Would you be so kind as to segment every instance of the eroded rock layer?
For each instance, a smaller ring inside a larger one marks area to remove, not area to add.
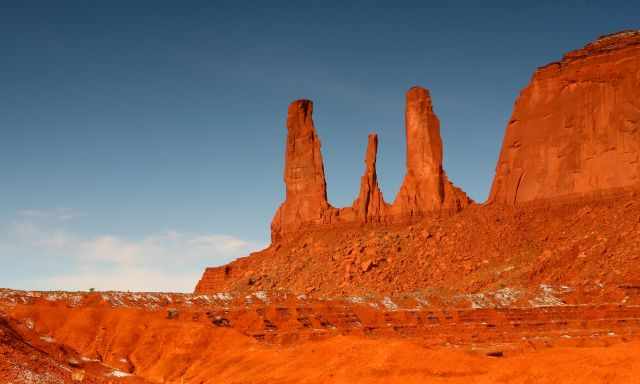
[[[640,374],[640,306],[613,304],[570,305],[548,304],[540,308],[533,297],[514,298],[504,294],[462,297],[446,308],[434,304],[434,297],[417,294],[397,297],[348,297],[320,299],[278,291],[236,296],[222,293],[197,295],[185,294],[129,292],[26,292],[0,289],[0,384],[109,384],[320,383],[324,384],[355,383],[362,384],[499,383],[513,377],[534,378],[536,382],[563,383],[569,375],[577,382],[634,383]],[[546,297],[549,287],[532,294]]]
[[[498,203],[511,204],[597,193],[609,190],[637,186],[640,180],[640,31],[628,31],[602,37],[581,49],[566,54],[562,60],[540,68],[535,72],[529,85],[520,93],[506,131],[489,200]]]

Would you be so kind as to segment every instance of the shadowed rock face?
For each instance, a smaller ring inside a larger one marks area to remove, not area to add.
[[[521,93],[516,102],[513,114],[507,127],[489,200],[491,202],[514,205],[519,203],[570,196],[576,196],[635,186],[640,182],[640,31],[628,31],[602,37],[581,49],[566,54],[561,61],[539,68],[534,74],[530,83]]]
[[[449,182],[442,168],[442,142],[440,136],[439,121],[434,113],[429,92],[423,88],[413,86],[406,95],[407,170],[403,185],[393,205],[388,205],[384,200],[378,185],[376,172],[377,138],[376,134],[370,134],[365,159],[365,172],[362,177],[359,195],[351,207],[334,208],[327,201],[325,176],[319,140],[312,119],[313,103],[308,100],[297,100],[290,105],[287,120],[287,138],[284,177],[286,188],[286,200],[278,209],[272,222],[272,241],[276,241],[285,236],[311,226],[358,222],[365,223],[398,222],[409,221],[430,212],[443,209],[456,211],[471,203],[466,194]]]

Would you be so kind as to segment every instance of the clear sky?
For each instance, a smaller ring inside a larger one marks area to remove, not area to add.
[[[284,195],[282,174],[287,104],[296,98],[315,100],[315,124],[322,141],[330,202],[336,206],[350,205],[357,193],[368,132],[379,133],[379,179],[387,201],[393,200],[403,176],[405,144],[403,126],[404,92],[413,84],[430,88],[444,143],[445,168],[451,179],[479,202],[487,198],[504,129],[519,90],[526,85],[535,68],[554,60],[603,34],[640,27],[638,3],[631,1],[468,1],[464,2],[396,1],[60,1],[0,1],[0,286],[39,289],[72,289],[191,290],[203,267],[222,263],[267,244],[271,217]]]

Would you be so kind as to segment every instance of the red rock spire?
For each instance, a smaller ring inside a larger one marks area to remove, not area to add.
[[[392,206],[392,215],[401,217],[418,215],[443,208],[457,208],[465,206],[471,201],[461,190],[454,188],[448,180],[442,167],[443,149],[440,133],[440,122],[433,110],[430,94],[428,90],[420,87],[412,87],[406,94],[405,124],[406,128],[406,174],[399,192]]]
[[[310,100],[297,100],[289,105],[287,120],[287,138],[285,159],[284,180],[286,188],[286,199],[277,211],[272,222],[272,236],[278,237],[283,234],[297,230],[305,223],[322,223],[325,211],[329,209],[326,192],[326,185],[320,140],[317,135],[312,118],[313,104]]]
[[[370,134],[368,137],[368,143],[365,158],[365,172],[361,179],[360,190],[358,198],[354,201],[353,206],[357,220],[363,222],[380,222],[386,211],[387,205],[384,201],[382,192],[380,191],[377,179],[376,167],[376,163],[378,142],[378,138],[376,134]]]

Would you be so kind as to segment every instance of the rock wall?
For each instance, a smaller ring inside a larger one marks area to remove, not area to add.
[[[463,191],[455,187],[448,179],[442,167],[442,144],[439,121],[433,110],[430,94],[425,88],[413,87],[407,92],[405,117],[407,145],[407,169],[403,184],[392,206],[386,203],[377,182],[376,161],[378,140],[375,134],[370,134],[365,159],[365,172],[362,177],[359,195],[351,207],[334,208],[327,202],[326,185],[320,142],[312,119],[313,103],[308,100],[297,100],[290,105],[287,120],[287,136],[284,177],[286,189],[286,198],[275,214],[271,227],[273,241],[277,241],[302,229],[318,226],[345,223],[376,223],[409,221],[424,214],[441,210],[456,211],[470,204],[470,200]]]
[[[516,102],[513,114],[507,127],[490,195],[489,202],[515,205],[519,203],[597,193],[608,190],[637,186],[640,180],[640,31],[628,31],[602,37],[580,49],[566,54],[561,61],[539,68],[534,74],[530,83],[521,93]]]

